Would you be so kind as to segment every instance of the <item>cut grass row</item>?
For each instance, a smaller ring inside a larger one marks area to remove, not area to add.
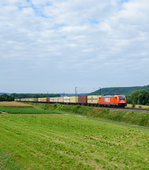
[[[127,127],[102,121],[93,120],[88,118],[83,118],[75,117],[72,115],[54,114],[52,115],[0,115],[0,149],[9,154],[13,162],[20,167],[26,169],[148,169],[149,165],[149,141],[148,143],[149,135],[149,131],[135,128]]]
[[[0,150],[0,169],[3,170],[10,170],[8,169],[13,170],[19,170],[20,168],[12,159],[10,155],[5,153]]]

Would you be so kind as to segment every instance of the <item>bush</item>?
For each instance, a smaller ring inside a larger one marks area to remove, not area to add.
[[[134,103],[132,103],[132,108],[135,108],[136,104]]]

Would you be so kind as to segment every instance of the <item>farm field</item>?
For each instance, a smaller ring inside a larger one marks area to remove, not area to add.
[[[31,105],[23,103],[15,102],[11,101],[13,102],[0,102],[0,107],[33,107]]]
[[[17,113],[24,114],[46,114],[53,113],[57,113],[59,112],[48,110],[46,110],[39,107],[35,107],[35,106],[33,107],[32,105],[28,104],[13,102],[0,102],[0,113],[6,113],[19,114]]]
[[[149,129],[144,129],[136,127],[127,126],[106,121],[74,116],[75,115],[53,114],[36,114],[25,114],[0,114],[0,163],[1,169],[73,169],[148,169],[149,165]]]

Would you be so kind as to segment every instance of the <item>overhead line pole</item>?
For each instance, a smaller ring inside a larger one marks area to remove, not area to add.
[[[77,96],[77,87],[75,87],[75,96]]]

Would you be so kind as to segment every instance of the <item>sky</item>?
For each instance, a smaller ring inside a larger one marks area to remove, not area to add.
[[[73,93],[76,86],[78,93],[89,92],[95,91],[99,88],[110,87],[117,87],[149,85],[149,0],[6,0],[4,1],[0,0],[0,92],[21,93]]]

